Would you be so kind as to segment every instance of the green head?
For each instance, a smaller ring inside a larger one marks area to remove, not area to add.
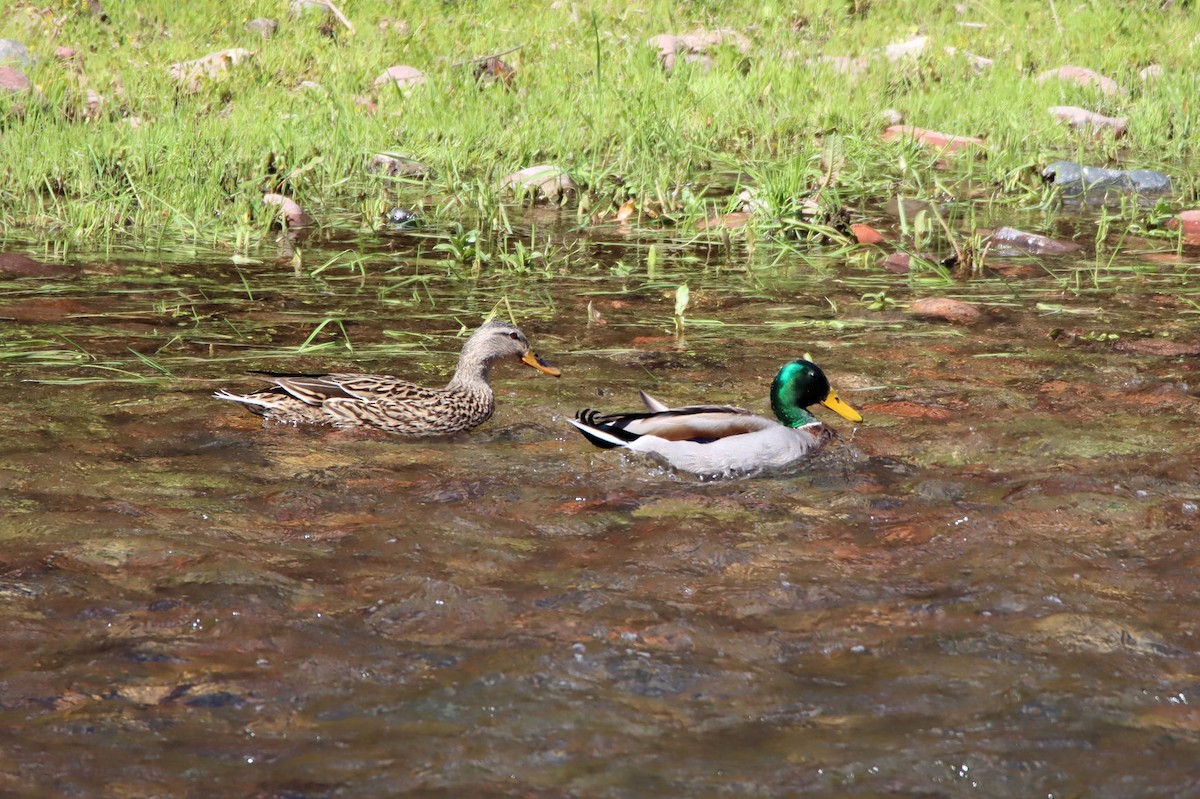
[[[815,422],[816,418],[805,409],[819,402],[852,422],[862,422],[862,416],[850,406],[839,399],[822,370],[815,364],[807,360],[797,359],[784,365],[777,374],[772,384],[770,395],[772,408],[777,417],[784,425],[794,428]]]

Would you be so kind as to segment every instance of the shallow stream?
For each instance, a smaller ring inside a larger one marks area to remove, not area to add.
[[[5,247],[56,265],[48,273],[0,276],[0,796],[447,797],[1179,797],[1200,795],[1200,439],[1200,357],[1182,353],[1197,340],[1200,258],[1143,255],[1004,261],[968,282],[886,273],[869,260],[715,243],[697,245],[613,228],[587,237],[550,224],[551,243],[571,255],[518,270],[448,266],[429,231],[307,244],[298,276],[286,248],[234,266],[226,252],[72,254],[56,261],[21,241]],[[565,421],[579,408],[635,409],[640,387],[673,404],[726,401],[767,413],[766,390],[779,364],[808,352],[866,421],[856,427],[818,408],[841,439],[793,475],[710,483],[676,476],[635,457],[592,448]],[[270,424],[209,396],[215,388],[253,389],[248,370],[385,372],[440,386],[450,375],[463,334],[505,301],[541,355],[563,369],[561,381],[512,364],[494,370],[498,413],[476,432],[433,441]],[[972,327],[912,319],[903,306],[924,295],[966,299],[986,312]],[[682,332],[672,319],[677,286],[691,289]]]

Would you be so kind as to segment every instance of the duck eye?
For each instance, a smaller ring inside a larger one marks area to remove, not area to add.
[[[511,332],[510,331],[509,336],[512,340],[519,340],[520,336],[517,332]]]

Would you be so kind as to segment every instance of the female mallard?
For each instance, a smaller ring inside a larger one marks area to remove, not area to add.
[[[253,412],[278,422],[324,424],[345,428],[374,428],[409,436],[447,435],[472,429],[491,417],[496,403],[488,380],[490,367],[498,360],[513,358],[556,378],[561,372],[545,363],[533,353],[523,332],[513,324],[493,320],[480,327],[464,344],[453,378],[445,388],[428,388],[392,376],[363,374],[273,375],[265,378],[275,385],[243,396],[223,390],[214,393],[215,398],[245,403]]]
[[[623,447],[647,454],[680,471],[701,476],[744,475],[787,468],[826,444],[835,434],[805,409],[819,402],[852,422],[863,421],[860,414],[836,396],[821,368],[806,360],[795,360],[782,367],[771,385],[771,405],[779,421],[756,415],[747,410],[731,406],[696,405],[672,409],[641,391],[647,412],[603,414],[593,410],[581,410],[571,422],[592,443],[601,448]]]

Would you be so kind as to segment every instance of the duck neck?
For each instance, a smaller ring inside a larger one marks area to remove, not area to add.
[[[819,420],[805,409],[789,403],[783,403],[772,397],[772,404],[773,411],[781,423],[790,428],[796,428],[815,423]]]
[[[472,352],[467,351],[462,353],[453,376],[446,389],[478,393],[491,393],[489,382],[491,361]]]

